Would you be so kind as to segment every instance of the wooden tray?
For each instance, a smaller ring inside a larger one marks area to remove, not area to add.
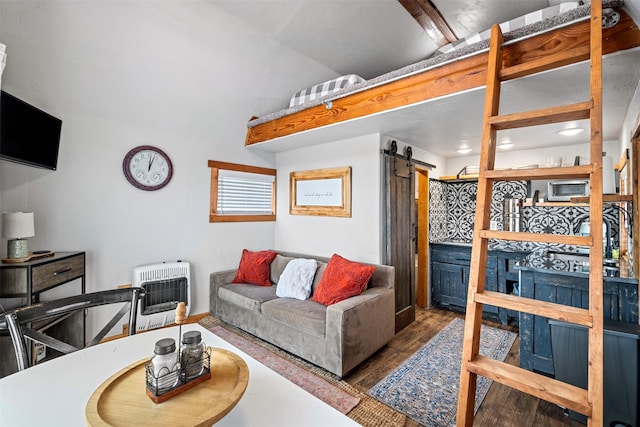
[[[134,363],[116,373],[99,386],[89,399],[85,413],[88,426],[171,426],[176,425],[209,426],[221,419],[237,404],[246,389],[249,377],[248,368],[244,360],[234,353],[223,349],[211,348],[211,372],[212,378],[160,404],[156,404],[146,395],[145,370],[144,366],[148,359],[144,359]]]
[[[46,251],[48,252],[36,253],[30,253],[28,256],[20,258],[3,258],[2,261],[4,263],[21,263],[41,258],[50,257],[55,255],[55,253],[50,251]]]

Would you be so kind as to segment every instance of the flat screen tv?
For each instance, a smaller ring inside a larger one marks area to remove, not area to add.
[[[19,163],[56,171],[62,122],[61,120],[27,103],[4,91],[0,92],[0,158]]]

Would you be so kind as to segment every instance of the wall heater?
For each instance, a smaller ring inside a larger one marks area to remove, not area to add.
[[[145,289],[145,295],[138,304],[137,323],[136,330],[140,331],[162,327],[174,323],[175,319],[175,312],[178,302],[185,302],[188,316],[190,308],[190,263],[181,261],[165,262],[145,265],[134,268],[132,285]]]

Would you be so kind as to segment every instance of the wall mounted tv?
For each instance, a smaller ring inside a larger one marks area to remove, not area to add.
[[[62,122],[61,120],[27,103],[4,91],[0,91],[0,159],[6,160],[46,169],[56,170]]]

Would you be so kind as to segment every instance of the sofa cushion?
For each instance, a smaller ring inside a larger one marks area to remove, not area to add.
[[[322,337],[325,336],[326,326],[326,306],[316,303],[309,299],[305,300],[300,300],[288,298],[278,298],[263,303],[261,308],[263,315],[311,334]]]
[[[261,310],[261,305],[265,302],[276,298],[276,286],[260,286],[248,284],[227,284],[219,287],[218,292],[218,298],[227,301],[240,307],[252,310],[259,313]]]
[[[326,305],[334,304],[353,296],[359,295],[365,288],[375,269],[373,265],[362,264],[348,260],[335,253],[331,258],[313,295],[313,301]]]
[[[327,263],[319,261],[318,260],[318,264],[312,285],[312,294],[314,293],[316,289],[322,278],[323,274],[326,269],[327,265]]]
[[[271,286],[272,284],[269,279],[270,277],[270,265],[277,255],[277,252],[267,250],[254,252],[243,249],[242,254],[237,273],[231,283],[245,283],[264,286]]]
[[[311,287],[317,267],[317,261],[313,259],[307,259],[302,258],[296,259],[289,262],[281,275],[276,288],[276,295],[279,297],[285,297],[303,300],[308,299],[311,293]]]
[[[296,258],[284,256],[278,254],[271,263],[270,268],[270,279],[273,284],[278,284],[281,275],[289,262]]]

